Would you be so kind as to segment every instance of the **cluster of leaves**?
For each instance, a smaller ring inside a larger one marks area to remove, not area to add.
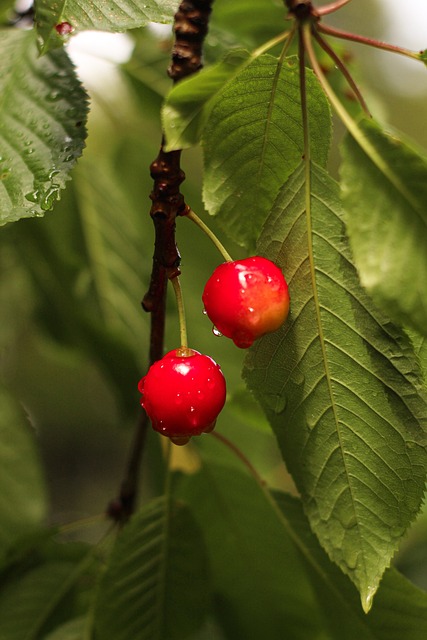
[[[242,422],[246,440],[271,444],[269,429],[247,394],[236,394],[217,429],[228,438],[205,437],[193,448],[197,468],[173,473],[159,455],[157,439],[148,444],[147,456],[157,460],[162,481],[153,481],[153,494],[117,536],[107,535],[100,545],[61,543],[58,530],[45,528],[48,505],[39,459],[22,410],[7,388],[2,390],[0,421],[1,550],[0,633],[1,640],[167,639],[178,640],[281,638],[418,640],[427,632],[427,595],[388,566],[403,536],[421,508],[427,471],[425,394],[427,303],[423,276],[427,268],[426,200],[427,162],[421,151],[362,116],[345,118],[350,130],[342,145],[341,181],[337,184],[327,171],[336,94],[306,69],[306,105],[301,102],[299,57],[279,47],[277,28],[287,13],[282,2],[271,0],[216,0],[207,48],[210,66],[170,90],[161,115],[168,151],[202,145],[204,162],[203,202],[230,238],[249,252],[264,254],[282,267],[289,283],[292,303],[290,319],[280,331],[259,341],[245,357],[243,377],[265,413],[280,448],[276,459],[285,462],[298,491],[298,498],[267,485],[243,452],[229,441],[226,424]],[[88,29],[108,31],[136,29],[134,57],[122,72],[132,88],[139,123],[111,121],[119,130],[109,163],[99,159],[106,146],[84,151],[91,160],[75,168],[61,204],[66,215],[6,225],[2,242],[4,270],[16,267],[33,294],[45,330],[63,344],[76,345],[96,363],[116,393],[120,415],[127,417],[136,410],[135,383],[147,352],[147,325],[138,305],[151,264],[150,232],[140,218],[140,198],[150,190],[147,176],[140,185],[129,153],[152,127],[152,115],[160,112],[167,55],[144,27],[150,21],[171,22],[178,3],[171,0],[64,2],[35,1],[35,29],[26,31],[5,26],[0,32],[0,221],[4,224],[42,215],[55,204],[85,143],[88,102],[55,26],[67,21],[74,33]],[[191,249],[194,271],[204,255],[190,238]],[[0,16],[10,15],[13,2],[0,2]],[[305,144],[303,110],[309,127],[310,157]],[[148,146],[147,166],[156,151]]]

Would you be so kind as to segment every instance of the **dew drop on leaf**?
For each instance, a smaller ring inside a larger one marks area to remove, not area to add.
[[[373,598],[377,590],[377,588],[372,586],[369,586],[367,590],[367,594],[365,598],[362,598],[362,606],[365,613],[369,612],[372,606],[373,600]]]
[[[356,516],[353,512],[349,512],[349,513],[342,515],[341,514],[340,521],[342,526],[345,530],[349,530],[353,528],[358,524]]]
[[[352,553],[348,553],[346,556],[346,563],[349,569],[352,570],[356,569],[358,563],[359,555],[359,551],[358,549],[354,549]]]
[[[53,90],[46,96],[47,101],[52,102],[58,101],[61,97],[61,95],[59,91]]]
[[[407,527],[398,525],[391,528],[390,532],[393,537],[400,539],[404,534],[406,530],[406,528]]]
[[[31,202],[36,203],[39,201],[40,193],[38,190],[35,190],[35,191],[25,194],[25,199]]]
[[[270,408],[277,414],[282,413],[285,409],[287,404],[287,400],[286,396],[278,394],[267,394],[265,398]]]
[[[40,204],[43,211],[47,211],[51,209],[54,203],[58,198],[59,189],[59,185],[53,184],[45,193],[41,195]]]
[[[305,381],[305,377],[303,373],[297,369],[294,373],[292,377],[292,382],[297,385],[299,386],[303,385]]]
[[[307,417],[307,425],[310,430],[314,429],[315,428],[317,424],[317,420],[315,416],[313,415]]]

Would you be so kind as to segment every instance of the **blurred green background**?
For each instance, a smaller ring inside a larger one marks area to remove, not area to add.
[[[27,220],[2,228],[0,236],[0,369],[3,380],[23,405],[38,435],[52,507],[51,520],[62,523],[101,512],[118,492],[139,406],[136,384],[147,368],[149,319],[139,305],[148,285],[153,249],[153,229],[149,216],[151,181],[148,167],[157,154],[161,135],[160,106],[171,84],[166,75],[171,43],[170,30],[147,30],[100,39],[90,33],[72,43],[71,50],[92,100],[87,147],[60,202],[42,219]],[[190,221],[178,220],[177,236],[182,259],[182,283],[185,299],[190,345],[220,362],[228,383],[229,400],[216,427],[237,443],[271,484],[292,490],[292,484],[280,460],[272,434],[255,404],[250,425],[242,408],[252,401],[243,389],[239,374],[244,354],[229,341],[213,336],[208,319],[202,313],[201,295],[204,283],[221,258],[214,247]],[[395,126],[427,149],[426,105],[427,77],[415,62],[397,61],[397,57],[345,42],[345,49],[353,54],[352,69],[375,116]],[[278,31],[275,17],[262,23],[241,25],[239,39],[234,30],[226,27],[230,0],[216,0],[206,51],[206,62],[212,62],[234,45],[256,46]],[[397,28],[386,13],[387,2],[356,1],[328,20],[329,24],[381,39],[387,39]],[[399,567],[422,587],[427,588],[427,511],[409,533],[398,559]],[[201,199],[203,160],[199,148],[183,153],[183,165],[187,178],[182,188],[190,206],[206,220]],[[156,474],[151,461],[157,459],[159,443],[153,433],[149,439],[144,467],[144,493],[156,492]],[[173,295],[169,295],[166,349],[176,348],[178,341],[178,324]],[[343,133],[340,123],[335,124],[335,140],[331,155],[331,171],[337,176],[339,161],[338,142]],[[190,466],[195,461],[191,446],[175,450],[178,465]],[[123,63],[98,60],[104,47],[120,58],[122,47],[132,55]],[[244,249],[227,242],[213,220],[207,221],[234,257],[244,256]],[[405,47],[420,48],[423,44],[397,41]],[[92,530],[81,534],[89,540],[98,533]],[[87,54],[88,47],[99,54]]]

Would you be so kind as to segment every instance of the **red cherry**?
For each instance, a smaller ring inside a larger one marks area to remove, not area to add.
[[[142,394],[141,403],[151,420],[154,430],[170,438],[176,444],[185,444],[192,436],[211,431],[214,427],[218,415],[224,406],[226,394],[226,383],[219,365],[210,357],[188,348],[180,348],[171,351],[151,366],[146,376],[139,381],[138,389]]]
[[[217,267],[207,282],[205,286],[202,298],[206,313],[218,331],[227,337],[231,338],[238,347],[245,348],[250,347],[254,340],[267,333],[277,330],[283,323],[287,317],[290,303],[288,286],[282,272],[274,263],[267,259],[259,256],[255,256],[241,260],[226,262]]]

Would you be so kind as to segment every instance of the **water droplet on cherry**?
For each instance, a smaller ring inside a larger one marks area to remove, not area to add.
[[[186,444],[190,441],[191,437],[192,436],[171,436],[170,439],[172,443],[178,446],[182,446]]]

